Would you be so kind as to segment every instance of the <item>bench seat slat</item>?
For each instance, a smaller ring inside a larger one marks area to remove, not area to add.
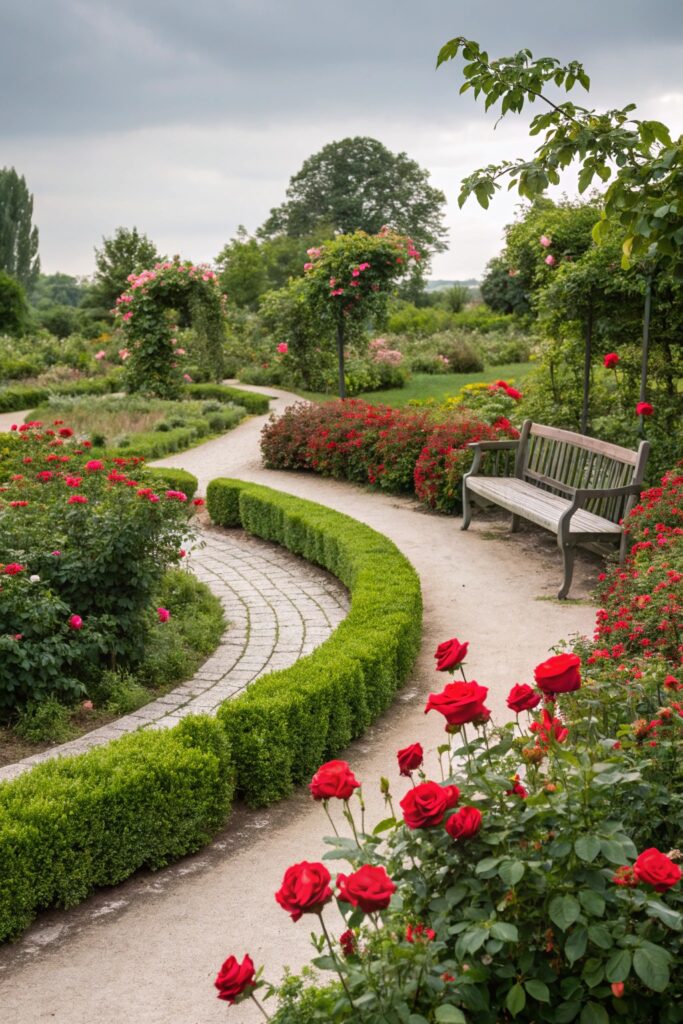
[[[571,506],[571,501],[543,490],[532,484],[516,478],[496,478],[475,476],[468,479],[468,489],[482,497],[489,500],[511,512],[520,514],[534,523],[557,533],[560,516]],[[583,509],[578,509],[572,517],[570,527],[570,534],[605,534],[617,536],[622,533],[619,525]]]

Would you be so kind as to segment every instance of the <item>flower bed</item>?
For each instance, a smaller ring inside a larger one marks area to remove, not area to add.
[[[261,447],[264,463],[268,468],[313,470],[323,475],[376,485],[391,492],[415,492],[418,498],[431,508],[451,513],[461,508],[460,481],[471,460],[468,444],[484,439],[515,438],[519,434],[506,417],[496,415],[491,424],[484,415],[461,405],[449,411],[425,408],[398,409],[371,405],[359,400],[327,402],[316,407],[301,402],[291,406],[278,418],[271,418],[262,433]],[[508,400],[512,405],[516,399],[509,395]],[[498,383],[486,388],[499,389]]]
[[[493,729],[486,704],[487,688],[465,676],[467,645],[450,639],[436,649],[437,669],[463,676],[429,697],[424,711],[444,716],[446,741],[427,757],[418,741],[399,751],[382,784],[387,817],[366,832],[360,782],[346,761],[332,761],[317,768],[309,785],[313,798],[322,802],[335,827],[324,862],[301,861],[287,868],[275,899],[294,921],[313,914],[323,931],[313,937],[313,966],[328,975],[287,976],[278,987],[264,982],[250,957],[228,957],[215,980],[219,998],[229,1003],[276,998],[276,1024],[452,1024],[518,1022],[529,1024],[607,1024],[618,1019],[643,1024],[675,1024],[683,1019],[683,898],[681,836],[683,829],[683,645],[679,634],[683,574],[682,475],[674,471],[644,495],[626,525],[634,544],[626,566],[609,571],[594,641],[548,659],[534,669],[533,684],[514,684],[507,699],[516,721]],[[334,898],[346,922],[345,931],[333,937],[324,921],[324,909]],[[619,641],[604,653],[613,629],[628,632],[632,648]],[[333,878],[331,870],[340,859],[351,865]],[[410,780],[395,798],[391,791],[402,776]]]
[[[420,642],[421,600],[418,577],[407,561],[385,537],[342,514],[265,488],[236,481],[216,480],[209,486],[208,505],[215,523],[232,527],[241,524],[252,533],[280,543],[337,575],[352,591],[351,614],[322,646],[290,668],[261,678],[239,699],[224,703],[217,720],[193,718],[166,732],[137,733],[83,755],[47,762],[12,782],[0,784],[0,940],[17,935],[43,906],[76,904],[96,886],[119,882],[141,866],[156,867],[201,846],[227,820],[235,775],[242,795],[255,806],[280,799],[311,773],[311,765],[341,749],[387,707],[410,670]]]

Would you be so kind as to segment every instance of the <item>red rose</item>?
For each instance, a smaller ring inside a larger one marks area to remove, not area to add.
[[[348,958],[354,954],[356,950],[356,938],[354,933],[351,929],[347,929],[339,938],[339,943],[342,949],[344,956]]]
[[[319,913],[324,905],[332,899],[333,893],[329,886],[331,877],[326,867],[320,862],[313,863],[304,861],[291,866],[286,870],[281,887],[275,894],[276,901],[291,915],[293,921],[297,922],[304,913]]]
[[[384,868],[364,865],[355,872],[347,876],[340,874],[337,879],[340,901],[350,903],[354,906],[359,908],[365,913],[370,913],[387,908],[390,902],[392,894],[396,891],[396,885],[388,876]]]
[[[231,955],[223,964],[214,982],[215,986],[218,990],[218,999],[224,1000],[232,1005],[247,989],[255,987],[255,971],[253,962],[249,955],[245,955],[242,964],[238,963],[235,957]]]
[[[636,406],[636,415],[641,416],[651,416],[654,412],[654,408],[651,403],[647,402],[639,402]]]
[[[312,778],[309,788],[315,800],[326,800],[333,798],[348,800],[351,796],[355,788],[359,788],[361,784],[356,779],[347,762],[342,760],[333,760],[321,766]]]
[[[506,795],[515,795],[522,799],[526,799],[528,795],[528,792],[525,787],[521,784],[519,775],[517,773],[513,778],[513,784],[512,788],[506,791]]]
[[[580,658],[574,654],[563,653],[552,657],[537,666],[534,671],[534,677],[537,685],[546,696],[578,690],[581,686],[580,667]]]
[[[9,575],[16,575],[24,571],[25,567],[18,563],[10,563],[5,565],[3,570],[1,570],[4,574]]]
[[[424,752],[421,744],[415,743],[398,751],[397,754],[398,763],[401,775],[407,776],[422,765],[424,756]]]
[[[449,807],[454,806],[460,796],[457,787],[443,787],[434,782],[425,782],[414,787],[400,800],[400,805],[403,811],[405,824],[412,829],[439,825]],[[456,790],[457,796],[454,803],[452,790]]]
[[[544,707],[540,720],[532,722],[530,728],[530,732],[538,734],[537,740],[541,745],[546,747],[550,745],[553,738],[558,743],[563,743],[569,735],[569,731],[558,718],[551,716]]]
[[[455,840],[471,838],[480,830],[482,822],[482,814],[477,808],[467,806],[462,808],[448,819],[445,825],[446,832]]]
[[[460,798],[460,789],[455,785],[443,785],[442,787],[445,793],[447,802],[447,810],[457,806]]]
[[[441,694],[430,694],[425,709],[425,714],[433,709],[443,714],[449,725],[460,725],[481,718],[485,719],[491,714],[483,704],[489,689],[481,686],[475,681],[459,683],[455,682],[447,684]]]
[[[680,881],[682,874],[681,868],[667,856],[654,848],[648,848],[639,855],[633,866],[633,872],[638,881],[649,884],[659,893],[665,892]]]
[[[434,656],[437,660],[436,671],[449,671],[463,662],[466,657],[468,649],[468,642],[462,643],[455,638],[439,643]]]
[[[540,702],[542,698],[532,687],[526,684],[515,684],[510,691],[507,698],[507,706],[517,714],[523,711],[528,711],[534,709]]]
[[[617,353],[607,353],[604,358],[604,364],[605,368],[615,368],[620,360],[620,358]]]

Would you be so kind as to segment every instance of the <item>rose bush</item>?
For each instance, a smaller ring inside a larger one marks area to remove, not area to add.
[[[39,701],[51,693],[70,700],[82,692],[84,681],[101,668],[134,663],[143,653],[146,636],[155,614],[150,602],[166,568],[180,561],[179,552],[188,533],[192,506],[146,472],[139,458],[92,459],[89,441],[81,441],[59,422],[48,428],[38,423],[12,431],[0,474],[0,710],[3,716],[31,701]],[[10,576],[6,571],[14,562],[23,565],[22,571]]]

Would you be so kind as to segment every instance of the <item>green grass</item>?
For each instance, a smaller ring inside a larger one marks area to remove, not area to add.
[[[518,387],[532,367],[532,363],[518,363],[491,367],[477,373],[432,375],[428,374],[413,374],[404,388],[363,393],[355,397],[370,403],[397,406],[403,406],[414,400],[432,399],[437,404],[454,395],[466,384],[485,382],[491,382],[498,379],[504,379]],[[302,391],[296,393],[307,399],[320,402],[333,400],[336,395]]]

